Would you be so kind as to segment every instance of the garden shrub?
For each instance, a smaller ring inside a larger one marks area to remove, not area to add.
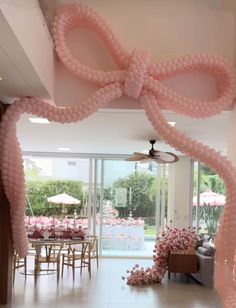
[[[81,181],[63,180],[64,181],[58,180],[54,180],[52,181],[26,181],[26,185],[28,201],[28,204],[26,212],[27,215],[32,215],[32,210],[34,216],[49,216],[51,215],[60,216],[62,209],[62,205],[48,203],[47,198],[55,195],[65,193],[71,196],[80,200],[80,205],[67,205],[68,214],[73,214],[75,210],[79,213],[84,206],[84,199],[83,184]],[[31,212],[30,205],[32,209]]]

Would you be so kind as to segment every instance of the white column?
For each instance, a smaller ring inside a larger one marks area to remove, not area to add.
[[[164,164],[162,165],[161,166],[161,193],[162,191],[161,198],[161,229],[164,229],[165,225],[165,206],[166,194],[165,196],[166,187],[165,183],[166,177],[166,165]]]
[[[236,144],[235,140],[236,128],[236,107],[235,107],[232,112],[230,118],[229,127],[228,140],[227,155],[230,160],[231,160],[235,167],[236,165]]]
[[[88,230],[90,234],[92,232],[91,228],[92,214],[92,197],[93,191],[92,193],[93,185],[93,160],[91,159],[89,159],[89,175],[88,192],[88,198],[87,207],[88,225]]]
[[[169,166],[169,172],[168,195],[168,213],[167,224],[171,226],[170,220],[172,223],[172,227],[187,227],[190,225],[191,217],[191,209],[192,187],[191,183],[192,179],[191,163],[191,159],[187,157],[180,157],[179,161]]]
[[[174,212],[173,214],[174,208],[174,177],[175,171],[174,164],[170,164],[168,168],[168,199],[167,216],[167,226],[172,227],[173,227],[173,218]]]
[[[160,197],[161,185],[161,165],[158,165],[157,170],[157,187],[156,204],[156,234],[158,235],[160,231],[161,227],[161,218],[160,220],[161,211],[160,207],[161,203]]]

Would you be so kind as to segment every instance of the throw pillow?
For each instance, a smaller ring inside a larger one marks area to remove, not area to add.
[[[202,247],[203,247],[207,249],[211,249],[212,247],[209,241],[203,241],[202,243]]]
[[[200,239],[196,241],[195,249],[196,247],[196,249],[201,246],[202,246],[203,240],[204,239]]]
[[[208,249],[204,247],[201,246],[197,248],[197,251],[201,254],[207,256],[211,256],[212,254],[212,249]]]
[[[203,247],[210,251],[212,253],[209,255],[214,256],[215,252],[215,248],[212,243],[211,239],[208,241],[203,241],[202,246]]]

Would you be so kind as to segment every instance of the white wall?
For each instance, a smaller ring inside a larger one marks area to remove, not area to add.
[[[170,225],[170,220],[172,220],[172,227],[187,227],[190,225],[191,217],[191,197],[192,193],[191,178],[191,160],[186,157],[180,157],[180,160],[176,163],[169,166],[169,176],[168,207],[168,211],[167,224]]]

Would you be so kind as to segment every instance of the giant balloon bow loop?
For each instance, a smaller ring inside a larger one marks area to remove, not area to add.
[[[22,113],[28,113],[47,118],[50,121],[65,123],[80,121],[92,114],[102,107],[123,95],[139,100],[158,135],[167,143],[186,155],[204,163],[218,173],[225,183],[227,191],[226,205],[221,218],[216,240],[215,286],[220,294],[224,307],[236,307],[236,243],[235,239],[236,229],[236,170],[230,161],[209,147],[188,137],[169,125],[162,114],[161,109],[168,109],[180,114],[195,118],[205,118],[218,113],[231,105],[236,94],[234,70],[226,60],[218,56],[204,54],[188,55],[175,60],[156,64],[150,63],[149,55],[146,51],[137,49],[130,53],[123,47],[104,20],[92,10],[82,5],[73,4],[60,7],[53,22],[52,30],[56,53],[67,69],[81,79],[95,84],[100,87],[92,96],[76,107],[59,108],[51,105],[37,98],[20,98],[8,108],[1,122],[1,167],[4,189],[11,206],[11,221],[14,246],[20,256],[25,256],[27,252],[28,241],[24,223],[24,218],[26,206],[26,191],[25,186],[22,155],[16,132],[16,122]],[[70,31],[81,26],[86,27],[96,32],[107,46],[119,69],[111,71],[99,71],[82,64],[73,55],[67,44],[66,38]],[[178,93],[169,88],[162,81],[166,78],[192,71],[197,69],[210,74],[216,79],[218,92],[216,99],[209,101],[196,100]]]

